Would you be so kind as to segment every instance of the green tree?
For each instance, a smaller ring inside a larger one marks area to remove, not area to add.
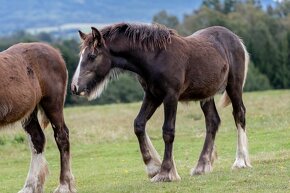
[[[203,6],[213,10],[220,11],[222,11],[222,3],[221,5],[220,0],[203,0],[202,5]]]
[[[268,90],[272,88],[269,80],[267,76],[261,73],[258,68],[255,67],[253,63],[250,63],[249,66],[246,83],[244,89],[246,91],[251,91],[264,90]]]
[[[162,11],[161,11],[155,15],[154,14],[153,21],[155,23],[157,23],[162,24],[170,28],[176,29],[175,28],[178,26],[179,22],[177,17],[175,16],[170,15],[164,10]]]
[[[227,14],[234,11],[237,3],[239,2],[236,0],[224,0],[223,11],[223,13]]]
[[[189,35],[198,30],[203,28],[215,25],[225,26],[227,25],[226,22],[227,22],[226,17],[223,13],[215,10],[210,9],[207,7],[203,7],[201,8],[194,13],[196,14],[189,15],[185,18],[184,19],[183,23],[178,28],[179,32],[184,35]]]
[[[288,0],[283,0],[285,1],[277,2],[275,13],[276,11],[277,16],[282,17],[280,18],[288,17],[286,16],[290,15],[290,1]]]

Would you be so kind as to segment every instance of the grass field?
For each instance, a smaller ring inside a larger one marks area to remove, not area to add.
[[[65,108],[65,118],[71,134],[72,160],[72,166],[79,193],[99,193],[129,192],[140,193],[157,192],[162,193],[223,192],[239,192],[243,193],[254,192],[279,192],[283,193],[290,192],[290,90],[282,91],[273,91],[244,93],[244,101],[247,108],[247,129],[249,140],[250,155],[253,167],[252,169],[236,170],[232,171],[231,167],[235,159],[236,141],[236,131],[231,112],[231,106],[224,109],[218,109],[222,122],[216,140],[217,149],[219,158],[214,164],[214,170],[211,174],[189,177],[189,171],[196,163],[203,144],[205,129],[204,119],[198,103],[179,104],[176,126],[176,136],[174,146],[174,151],[177,168],[182,179],[180,182],[151,184],[147,178],[136,138],[133,131],[133,121],[139,109],[141,103]],[[8,128],[0,131],[0,193],[13,193],[22,188],[27,175],[30,159],[30,153],[24,131],[17,124],[14,128]],[[48,127],[45,131],[47,137],[46,156],[49,166],[50,172],[45,185],[45,192],[51,192],[58,186],[59,164],[59,154],[53,138],[52,128]],[[163,110],[161,106],[148,123],[147,130],[157,150],[163,155],[163,142],[161,132],[161,128],[163,120]]]

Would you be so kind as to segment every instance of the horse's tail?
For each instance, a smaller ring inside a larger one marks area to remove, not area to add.
[[[50,122],[45,113],[43,109],[39,104],[38,106],[39,114],[38,118],[39,116],[39,120],[41,128],[44,129],[48,126],[49,122]]]
[[[242,87],[244,87],[246,80],[248,70],[249,60],[249,54],[242,40],[240,38],[240,43],[244,51],[245,56],[244,71],[244,76],[243,83]],[[224,108],[224,107],[228,106],[231,102],[231,101],[226,91],[225,91],[222,96],[219,102],[219,106]]]

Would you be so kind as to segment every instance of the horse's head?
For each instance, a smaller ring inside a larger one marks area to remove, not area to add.
[[[104,89],[110,77],[111,63],[110,54],[109,56],[109,51],[106,46],[102,35],[96,28],[92,27],[92,31],[90,34],[86,34],[80,31],[79,32],[80,37],[82,41],[81,51],[79,63],[74,75],[71,86],[72,93],[78,95],[85,96],[89,98],[89,100],[93,99],[99,96]]]

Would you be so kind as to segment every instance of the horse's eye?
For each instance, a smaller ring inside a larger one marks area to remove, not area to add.
[[[89,52],[88,57],[90,60],[94,60],[97,56],[98,55],[90,53]]]

